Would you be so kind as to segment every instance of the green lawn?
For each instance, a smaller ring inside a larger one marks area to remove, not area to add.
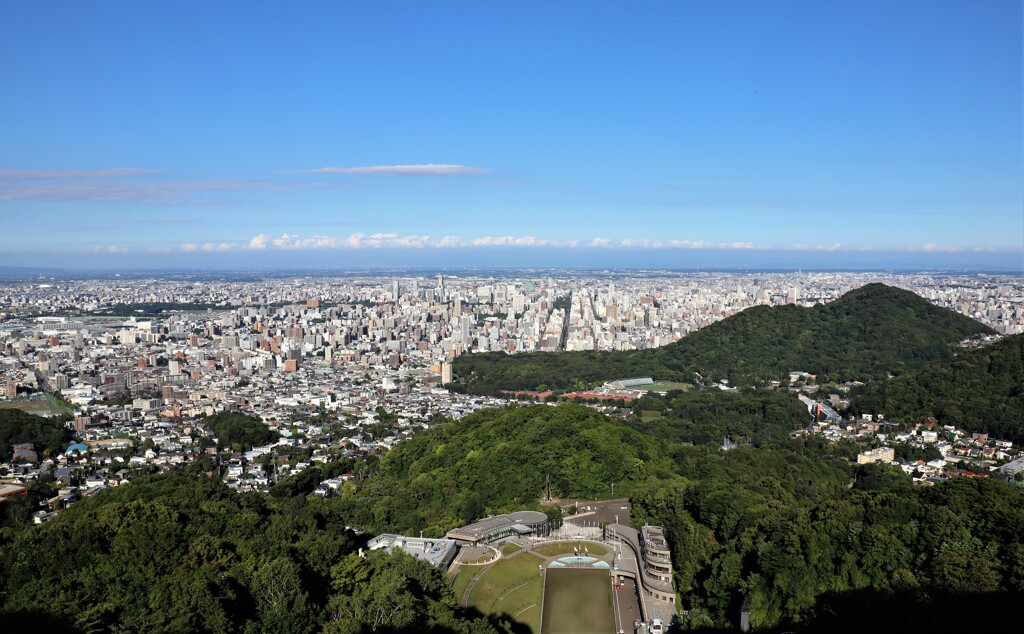
[[[512,558],[504,559],[489,567],[476,583],[470,595],[468,606],[476,608],[485,614],[505,614],[528,627],[535,633],[539,630],[539,609],[529,607],[540,605],[542,582],[538,567],[542,560],[528,553],[523,553]],[[460,583],[457,577],[456,584]]]
[[[536,573],[520,585],[514,587],[496,599],[492,612],[496,614],[504,613],[509,615],[515,621],[523,624],[530,628],[532,632],[538,632],[539,626],[542,588],[543,580],[541,576]]]
[[[502,554],[506,556],[514,553],[522,549],[522,546],[514,543],[509,543],[504,545],[501,549]]]
[[[543,634],[613,633],[615,629],[609,571],[592,569],[548,568],[546,574],[543,601]]]
[[[674,390],[687,390],[692,388],[690,384],[681,383],[665,382],[663,383],[657,383],[645,386],[640,386],[638,389],[655,392],[666,392]]]
[[[459,571],[453,581],[453,589],[457,600],[460,601],[473,576],[483,571],[482,567],[472,566],[460,566]]]
[[[571,542],[556,542],[533,548],[532,551],[548,557],[563,555],[570,555],[574,554],[573,548],[578,546],[580,542],[573,541]],[[598,557],[606,555],[608,551],[606,547],[598,543],[584,541],[582,543],[587,549],[590,555]]]
[[[61,409],[45,401],[21,401],[0,403],[0,409],[18,409],[34,415],[45,417],[57,416],[64,413]]]

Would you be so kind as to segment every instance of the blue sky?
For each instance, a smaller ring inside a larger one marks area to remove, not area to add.
[[[890,2],[751,2],[349,3],[62,2],[0,3],[0,223],[0,265],[103,267],[508,265],[950,267],[1024,269],[1024,186],[1022,182],[1022,14],[1019,0]]]

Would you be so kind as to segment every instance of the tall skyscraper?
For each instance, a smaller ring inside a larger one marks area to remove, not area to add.
[[[392,281],[392,293],[393,299],[396,303],[399,301],[400,293],[400,284],[398,279]]]

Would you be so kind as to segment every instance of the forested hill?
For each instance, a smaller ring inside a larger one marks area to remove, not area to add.
[[[354,552],[363,539],[345,528],[345,519],[324,507],[321,499],[290,498],[276,499],[260,494],[240,495],[217,480],[200,475],[193,470],[144,477],[80,501],[43,526],[28,525],[13,534],[0,528],[0,630],[7,632],[265,632],[359,634],[364,632],[495,633],[508,631],[480,616],[455,607],[458,601],[440,571],[410,556],[373,553],[362,559]]]
[[[353,552],[368,535],[354,536],[346,526],[438,532],[490,512],[536,507],[547,472],[557,495],[606,495],[605,482],[616,481],[616,494],[631,498],[633,522],[665,525],[686,628],[736,628],[740,606],[748,600],[754,629],[833,632],[886,630],[1001,631],[1024,598],[1024,489],[989,479],[955,478],[931,487],[915,487],[900,469],[887,465],[850,465],[857,448],[826,443],[817,437],[789,438],[788,431],[797,416],[778,393],[750,389],[731,394],[713,390],[641,399],[639,406],[661,407],[620,422],[578,405],[520,407],[488,410],[432,428],[402,442],[379,461],[379,473],[359,482],[349,481],[334,499],[238,494],[195,467],[141,478],[82,500],[46,524],[0,529],[0,619],[5,631],[138,632],[321,632],[512,633],[507,614],[489,618],[457,607],[458,599],[440,571],[408,556],[371,552],[363,559]],[[723,452],[713,440],[721,433],[747,436],[752,444]]]
[[[454,374],[467,391],[485,393],[506,389],[578,389],[610,379],[649,375],[657,379],[692,381],[697,373],[707,382],[726,379],[735,384],[755,384],[784,377],[790,371],[802,370],[832,381],[883,379],[888,373],[899,374],[919,368],[927,363],[952,357],[956,343],[973,335],[993,332],[988,326],[948,309],[937,307],[913,293],[878,283],[852,290],[834,302],[808,308],[788,306],[750,308],[658,349],[622,352],[578,352],[518,354],[490,353],[463,355],[454,362]]]
[[[40,456],[47,456],[58,453],[66,447],[72,438],[71,432],[65,428],[62,421],[45,418],[15,409],[0,409],[0,462],[11,460],[13,449],[12,445],[16,443],[32,443]]]
[[[355,525],[375,530],[424,531],[437,536],[452,528],[491,513],[519,509],[536,503],[543,493],[548,473],[551,477],[552,494],[559,497],[590,497],[607,496],[611,482],[617,482],[616,492],[628,496],[632,484],[653,476],[663,476],[673,468],[658,440],[582,405],[563,405],[558,407],[540,406],[486,410],[431,429],[403,441],[381,459],[378,473],[357,490],[345,490],[339,510]]]
[[[854,399],[850,409],[855,413],[883,413],[892,418],[909,418],[916,421],[933,415],[942,424],[954,425],[968,431],[989,433],[996,437],[1024,443],[1024,335],[1013,335],[988,346],[962,352],[954,358],[933,363],[915,372],[893,379]]]

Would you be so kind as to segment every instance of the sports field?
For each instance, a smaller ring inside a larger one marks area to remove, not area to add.
[[[542,634],[612,634],[615,630],[610,577],[609,572],[605,570],[566,568],[548,568],[545,573],[543,607]]]
[[[524,625],[532,632],[537,632],[539,628],[542,582],[539,572],[539,564],[544,560],[528,553],[521,553],[514,557],[504,558],[486,569],[475,582],[469,596],[468,606],[476,608],[483,614],[507,615],[513,621]],[[470,582],[462,580],[463,575],[474,575],[473,567],[467,566],[461,570],[455,581],[455,588],[460,597]]]
[[[692,386],[684,383],[668,382],[660,382],[652,384],[637,387],[636,389],[655,392],[666,392],[674,390],[689,390]]]
[[[60,408],[46,401],[41,401],[34,400],[30,401],[21,401],[0,403],[0,409],[18,409],[37,416],[48,417],[56,416],[64,413]]]

